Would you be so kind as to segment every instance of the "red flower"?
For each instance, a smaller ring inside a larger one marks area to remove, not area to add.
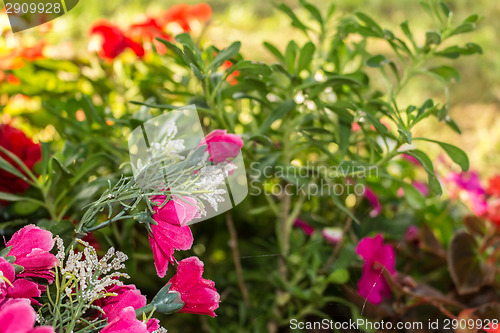
[[[183,308],[179,312],[184,313],[203,314],[215,317],[215,310],[219,307],[220,296],[215,288],[213,281],[202,278],[204,264],[196,257],[189,257],[179,262],[177,272],[168,283],[172,283],[170,290],[179,292],[181,299],[185,304]]]
[[[201,3],[193,6],[186,4],[178,4],[171,7],[164,13],[163,18],[165,24],[172,23],[177,23],[185,33],[191,31],[191,25],[193,21],[201,22],[206,21],[211,18],[212,12],[211,7],[205,3]]]
[[[129,47],[138,57],[144,56],[144,48],[138,43],[125,36],[122,30],[118,27],[106,21],[101,21],[93,26],[90,32],[92,36],[89,48],[92,51],[97,51],[100,57],[106,59],[114,59]],[[96,40],[96,37],[100,38],[100,40]]]
[[[147,18],[144,22],[131,25],[129,28],[129,32],[132,38],[136,40],[142,40],[148,43],[153,43],[155,47],[159,54],[165,54],[167,50],[166,46],[162,43],[155,39],[160,38],[170,40],[171,36],[166,33],[156,19],[152,18]]]
[[[500,226],[500,198],[496,198],[495,200],[489,202],[488,207],[487,215],[488,219],[494,223],[498,226]]]
[[[8,125],[0,124],[0,145],[14,154],[21,159],[28,168],[32,171],[34,164],[41,159],[41,148],[40,144],[36,144],[23,133],[22,131]],[[25,191],[29,188],[29,184],[16,176],[4,170],[0,170],[0,192],[5,192],[15,194],[23,193]],[[0,152],[0,156],[8,161],[15,166],[18,170],[22,171],[22,169],[7,156]]]
[[[129,306],[120,311],[119,315],[111,321],[100,333],[123,333],[127,332],[142,333],[146,333],[150,332],[145,324],[141,321],[136,318],[135,311],[133,307]]]
[[[496,196],[500,196],[500,175],[497,175],[491,178],[490,178],[488,182],[489,182],[488,186],[487,191],[488,194]]]
[[[226,81],[231,85],[236,85],[238,82],[237,78],[239,75],[240,74],[239,71],[234,71],[229,75],[227,76]],[[225,69],[227,69],[233,66],[233,63],[230,61],[228,60],[224,62],[222,66]]]

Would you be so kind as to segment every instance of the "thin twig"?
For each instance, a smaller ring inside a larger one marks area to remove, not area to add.
[[[226,222],[230,235],[230,241],[229,245],[232,251],[233,259],[237,276],[238,283],[240,291],[241,291],[244,303],[249,308],[250,304],[249,294],[244,282],[243,273],[240,257],[240,254],[238,244],[237,234],[232,217],[231,213],[227,211],[226,216]]]

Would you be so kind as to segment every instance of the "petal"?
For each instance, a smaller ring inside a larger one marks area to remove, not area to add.
[[[29,305],[29,302],[23,301],[16,301],[14,302],[10,302],[2,307],[0,311],[0,332],[27,332],[32,329],[35,322],[35,312],[33,308]]]
[[[42,249],[40,250],[50,251],[54,245],[54,241],[50,232],[39,228],[32,224],[24,227],[15,233],[12,237],[7,243],[6,246],[13,246],[12,250],[8,254],[16,257],[28,254],[35,248]]]

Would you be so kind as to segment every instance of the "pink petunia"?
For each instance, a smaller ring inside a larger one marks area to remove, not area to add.
[[[358,283],[358,293],[368,301],[374,304],[379,304],[385,298],[391,297],[391,290],[383,274],[384,269],[394,276],[395,272],[395,253],[393,247],[389,245],[384,245],[384,241],[382,235],[378,234],[374,238],[365,237],[360,241],[356,248],[356,253],[362,257],[365,262],[363,266],[361,278]]]
[[[0,332],[11,333],[55,333],[54,328],[49,326],[44,326],[34,327],[36,319],[36,314],[34,310],[30,305],[29,299],[7,299],[0,306]]]
[[[54,241],[50,232],[39,228],[34,225],[27,225],[15,233],[12,237],[6,244],[6,247],[13,246],[8,255],[15,257],[15,264],[24,267],[23,273],[18,274],[18,277],[28,277],[45,278],[50,284],[54,278],[54,273],[50,270],[55,267],[57,260],[55,256],[49,252],[54,247]]]
[[[196,257],[189,257],[179,262],[177,272],[168,283],[172,283],[170,290],[177,291],[180,295],[181,300],[185,303],[184,307],[179,311],[184,313],[203,314],[215,317],[215,311],[219,306],[220,296],[215,288],[214,282],[203,278],[203,263]]]
[[[205,138],[201,140],[200,144],[198,146],[206,145],[210,155],[210,161],[217,163],[224,162],[231,158],[235,158],[239,154],[241,149],[243,145],[243,141],[239,135],[233,134],[228,134],[227,130],[223,130],[217,129],[208,134]]]

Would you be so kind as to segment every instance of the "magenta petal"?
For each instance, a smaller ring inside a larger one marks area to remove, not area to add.
[[[148,333],[146,325],[142,321],[137,320],[134,308],[130,306],[123,309],[116,318],[109,323],[100,333]]]
[[[382,207],[378,198],[376,195],[370,188],[366,187],[365,191],[365,195],[366,199],[370,202],[373,208],[371,212],[370,213],[370,217],[374,217],[378,216],[381,212],[382,211]]]
[[[12,264],[8,262],[5,258],[1,257],[0,258],[0,272],[1,270],[3,276],[12,283],[14,281],[15,277],[15,270]]]
[[[306,222],[298,218],[294,220],[294,226],[299,228],[308,236],[312,235],[314,233],[315,229]]]
[[[17,279],[12,283],[12,287],[9,286],[7,289],[8,297],[13,298],[24,298],[31,299],[32,304],[41,304],[37,301],[33,299],[36,297],[40,297],[42,293],[45,289],[45,287],[34,282],[29,280],[23,279]]]
[[[196,199],[186,196],[182,197],[182,199],[174,196],[174,198],[161,207],[165,199],[165,196],[158,196],[152,200],[161,205],[154,207],[155,214],[153,215],[153,219],[158,223],[162,222],[182,226],[186,226],[192,219],[200,216],[199,211]]]
[[[395,274],[395,253],[393,247],[390,245],[384,245],[382,235],[378,234],[375,237],[371,238],[366,237],[361,240],[356,248],[356,253],[362,257],[365,262],[363,267],[362,276],[358,283],[358,291],[360,295],[364,297],[370,302],[374,304],[380,303],[384,297],[390,297],[390,288],[385,279],[383,272],[384,269],[388,271],[391,275]]]
[[[203,278],[203,263],[196,257],[189,257],[179,262],[177,273],[168,283],[172,284],[171,289],[180,293],[181,299],[185,304],[183,308],[179,312],[199,314],[203,314],[215,317],[215,310],[219,307],[220,296],[216,291],[214,282]]]
[[[358,291],[359,295],[367,299],[370,303],[374,304],[378,304],[382,301],[384,297],[390,297],[390,289],[383,275],[382,271],[373,270],[367,266],[364,266],[362,276],[358,283]]]
[[[159,321],[159,320],[155,318],[152,318],[148,320],[147,325],[147,331],[150,333],[151,333],[159,329],[160,328]]]
[[[134,285],[124,286],[116,286],[116,285],[108,290],[108,292],[118,294],[115,296],[107,296],[102,300],[104,304],[101,306],[104,312],[104,317],[111,321],[118,317],[121,311],[126,307],[131,306],[135,309],[145,306],[147,301],[145,296],[142,295],[140,291]]]
[[[35,313],[34,309],[30,306],[28,300],[15,300],[3,305],[0,311],[0,332],[15,332],[22,333],[27,332],[32,329],[35,322]]]
[[[160,223],[156,225],[151,226],[152,233],[149,238],[149,240],[153,253],[158,276],[162,277],[165,275],[168,268],[168,263],[174,263],[175,261],[173,254],[174,250],[186,250],[190,249],[193,243],[193,237],[190,229],[188,226],[182,227],[166,223]]]
[[[25,270],[18,276],[23,277],[39,277],[47,279],[51,283],[53,279],[53,274],[50,270],[56,265],[57,261],[56,257],[49,252],[54,246],[54,241],[50,232],[39,228],[34,225],[27,225],[14,234],[11,239],[7,242],[6,246],[13,246],[8,255],[16,257],[15,264],[22,266]]]

